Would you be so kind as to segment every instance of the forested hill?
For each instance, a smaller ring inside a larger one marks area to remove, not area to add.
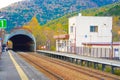
[[[120,2],[119,2],[112,4],[108,5],[98,8],[89,9],[83,10],[79,12],[75,12],[70,14],[70,13],[63,16],[57,19],[49,21],[49,22],[42,26],[46,26],[49,27],[54,30],[58,29],[56,28],[60,26],[63,27],[64,31],[66,31],[67,33],[68,29],[68,18],[74,16],[78,15],[78,13],[82,13],[83,16],[112,16],[113,18],[113,27],[114,41],[117,41],[118,40],[118,36],[117,32],[120,31]]]
[[[5,8],[1,9],[0,10],[0,16],[4,16],[8,21],[8,26],[7,30],[9,30],[15,27],[20,27],[25,24],[29,22],[32,18],[34,16],[36,16],[38,20],[41,25],[45,24],[49,21],[55,19],[56,19],[66,14],[72,13],[73,12],[80,11],[86,9],[95,8],[100,7],[105,5],[114,3],[120,1],[118,0],[24,0],[24,1],[13,4]]]

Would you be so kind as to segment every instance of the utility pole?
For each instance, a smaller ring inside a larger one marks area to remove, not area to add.
[[[7,20],[6,19],[2,19],[2,17],[0,17],[0,57],[1,59],[2,49],[3,40],[4,38],[5,30],[4,30],[7,26]]]
[[[2,41],[1,34],[2,36],[1,30],[0,28],[0,58],[1,60],[2,48]]]
[[[111,51],[110,58],[113,59],[113,31],[111,30],[112,37],[111,44]]]
[[[75,34],[74,41],[74,53],[76,53],[76,25],[75,27],[75,31],[74,29],[75,33],[73,34]]]

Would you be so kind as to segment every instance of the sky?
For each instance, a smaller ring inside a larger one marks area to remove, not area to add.
[[[23,0],[0,0],[0,8],[6,7],[7,6],[15,2],[21,1]]]

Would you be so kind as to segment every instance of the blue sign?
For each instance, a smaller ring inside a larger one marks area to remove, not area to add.
[[[87,35],[85,35],[85,38],[87,38]]]

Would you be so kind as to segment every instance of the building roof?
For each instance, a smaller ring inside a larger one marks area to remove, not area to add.
[[[112,42],[114,43],[110,42],[89,42],[85,43],[86,42],[82,43],[83,45],[96,46],[111,46],[111,45],[115,46],[120,45],[120,42]]]
[[[82,13],[79,13],[78,15],[70,17],[69,19],[74,18],[80,17],[83,18],[111,18],[112,20],[112,16],[83,16]]]
[[[69,35],[67,34],[62,34],[60,35],[56,35],[52,38],[57,39],[69,39]]]

